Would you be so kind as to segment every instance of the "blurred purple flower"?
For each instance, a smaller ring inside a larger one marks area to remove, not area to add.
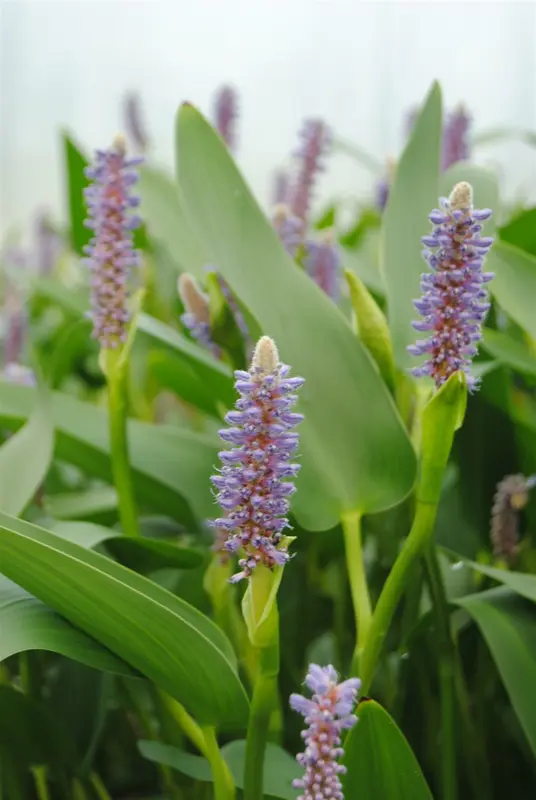
[[[337,301],[339,297],[340,289],[339,281],[341,265],[341,256],[339,248],[332,231],[328,230],[322,232],[320,241],[308,240],[305,245],[304,267],[309,275],[314,281],[328,296]]]
[[[411,371],[416,376],[431,376],[439,388],[455,371],[462,370],[467,374],[469,390],[477,388],[478,383],[469,370],[473,357],[477,351],[476,343],[481,339],[481,327],[489,306],[483,285],[493,278],[493,274],[483,272],[484,259],[493,239],[481,236],[482,222],[491,216],[492,210],[475,210],[472,204],[472,187],[463,181],[454,187],[449,199],[441,198],[441,210],[435,208],[429,217],[434,226],[431,234],[421,238],[427,249],[422,254],[434,272],[423,274],[421,280],[422,298],[413,303],[423,317],[422,321],[412,323],[417,331],[431,331],[431,337],[407,348],[414,356],[426,355],[429,359]]]
[[[295,154],[298,160],[298,169],[295,181],[290,192],[289,203],[292,214],[302,220],[304,230],[307,225],[312,199],[314,184],[319,172],[324,169],[324,159],[327,150],[331,143],[332,137],[331,131],[321,119],[307,119],[304,123],[299,135],[302,143]]]
[[[247,324],[243,314],[229,286],[223,277],[219,272],[216,272],[218,281],[221,291],[234,318],[236,324],[243,338],[244,342],[249,349],[251,349],[251,344],[249,340],[249,332]]]
[[[290,255],[295,258],[299,247],[303,243],[302,228],[302,221],[293,215],[287,205],[283,204],[279,204],[274,209],[272,219],[273,226],[285,248]]]
[[[85,260],[91,272],[91,317],[93,321],[93,336],[98,339],[102,348],[115,348],[126,339],[129,314],[127,307],[128,289],[127,284],[130,268],[139,266],[139,257],[133,246],[133,231],[140,223],[140,219],[130,214],[130,210],[139,205],[139,199],[131,194],[131,187],[137,180],[137,172],[132,169],[144,160],[140,158],[126,159],[124,138],[118,136],[109,150],[96,152],[94,165],[86,169],[86,175],[94,182],[84,191],[90,216],[85,225],[94,230],[94,236],[85,250],[88,256]]]
[[[289,175],[286,170],[278,169],[274,175],[273,192],[272,205],[275,206],[288,203],[290,184]]]
[[[216,93],[214,103],[214,125],[217,130],[231,151],[235,153],[236,147],[236,123],[238,115],[238,102],[236,90],[230,86],[222,86]]]
[[[51,225],[49,217],[44,211],[38,214],[35,225],[36,266],[38,275],[50,275],[53,271],[59,257],[63,248],[61,238]]]
[[[141,98],[139,93],[135,91],[129,91],[124,98],[124,114],[125,130],[135,149],[142,153],[146,152],[149,146],[149,140],[143,117]]]
[[[443,171],[458,161],[467,160],[470,154],[468,135],[471,120],[461,103],[454,111],[447,115],[443,128],[442,153],[442,167]]]
[[[376,206],[380,212],[383,212],[387,203],[389,196],[390,188],[394,179],[396,168],[396,161],[391,157],[387,157],[387,170],[386,175],[381,178],[377,183],[376,188]]]
[[[211,340],[209,300],[206,294],[201,290],[194,277],[188,273],[184,273],[179,276],[178,283],[178,292],[186,311],[181,316],[181,320],[196,341],[211,351],[218,359],[221,355],[221,349]]]
[[[259,563],[272,569],[277,565],[284,565],[290,558],[287,549],[282,543],[282,532],[288,525],[289,497],[296,491],[293,483],[285,480],[296,476],[299,466],[288,462],[298,443],[298,435],[291,431],[303,418],[301,414],[292,413],[291,409],[297,398],[294,393],[304,382],[302,378],[289,377],[290,367],[280,363],[277,348],[269,337],[263,336],[257,343],[249,372],[236,370],[236,388],[240,395],[234,410],[226,414],[226,421],[231,427],[220,431],[220,438],[234,445],[233,449],[221,451],[219,455],[223,465],[219,474],[211,478],[218,491],[217,500],[225,515],[209,523],[216,529],[218,541],[222,542],[223,531],[227,536],[222,548],[232,553],[242,550],[245,555],[238,562],[241,570],[231,578],[232,583],[248,577]]]
[[[355,725],[357,718],[353,713],[361,681],[355,677],[338,684],[339,677],[332,665],[322,667],[311,663],[305,681],[306,686],[312,693],[312,700],[298,694],[291,694],[289,701],[291,708],[304,716],[307,727],[302,733],[305,743],[305,751],[297,755],[297,761],[305,770],[304,778],[293,780],[293,787],[303,790],[296,800],[343,800],[342,786],[339,775],[346,773],[346,768],[337,762],[345,752],[341,746],[341,733]]]
[[[493,503],[491,521],[491,537],[494,555],[503,559],[510,564],[514,561],[518,551],[519,534],[518,529],[520,511],[527,505],[529,489],[536,487],[536,476],[526,477],[522,475],[508,475],[500,481],[497,485]]]

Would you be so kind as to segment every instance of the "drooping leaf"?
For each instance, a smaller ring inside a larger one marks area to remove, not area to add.
[[[220,629],[199,611],[146,578],[99,554],[68,541],[43,528],[0,514],[0,568],[2,572],[115,653],[161,688],[176,698],[203,724],[241,726],[247,717],[247,697],[238,677],[236,659],[230,644]]]
[[[42,390],[39,394],[40,401],[23,427],[8,439],[0,449],[0,510],[11,515],[20,515],[34,496],[46,476],[53,455],[54,433],[47,397]]]
[[[15,654],[32,650],[44,650],[56,653],[99,670],[131,676],[133,672],[128,665],[96,641],[68,622],[16,584],[0,575],[0,629],[2,633],[0,640],[0,662]]]
[[[301,776],[303,772],[292,757],[278,746],[268,743],[265,754],[264,769],[264,795],[285,800],[295,800],[297,790],[292,788],[292,780]],[[166,765],[197,780],[208,782],[213,780],[209,763],[205,758],[195,756],[173,747],[152,741],[140,741],[138,744],[140,751],[144,757],[154,762]],[[221,749],[222,754],[229,767],[238,788],[243,789],[243,780],[245,749],[245,741],[237,740],[225,745]]]
[[[387,391],[363,347],[355,338],[347,321],[329,299],[288,256],[272,227],[262,213],[240,175],[233,160],[208,122],[191,105],[184,105],[178,116],[178,151],[179,177],[192,219],[212,258],[235,294],[252,312],[264,332],[275,339],[284,362],[291,365],[294,374],[303,376],[307,381],[299,396],[299,407],[306,417],[300,428],[301,469],[293,508],[300,521],[307,528],[320,530],[332,527],[345,510],[377,511],[401,500],[413,484],[415,468],[414,453]]]
[[[473,569],[503,584],[516,593],[529,600],[536,602],[536,575],[501,569],[493,567],[473,561],[468,561],[467,564]]]
[[[385,800],[433,800],[416,758],[404,736],[386,710],[373,700],[365,699],[357,707],[358,723],[350,732],[346,740],[343,761],[348,770],[343,779],[344,795],[349,798],[367,797]]]
[[[501,363],[510,367],[526,375],[536,376],[536,355],[531,351],[527,345],[502,332],[490,329],[484,329],[483,344],[484,348],[495,358]]]
[[[528,332],[532,337],[536,339],[536,315],[534,311],[534,297],[536,297],[536,258],[512,245],[497,240],[490,250],[486,263],[489,270],[494,272],[495,277],[489,285],[491,291],[497,301],[510,317]]]
[[[217,444],[209,437],[175,427],[157,426],[133,420],[128,422],[129,439],[134,488],[141,505],[181,521],[195,529],[198,521],[212,516],[214,507],[208,479],[216,462]],[[65,394],[55,393],[50,398],[51,413],[56,432],[56,456],[77,466],[88,474],[112,482],[107,413],[103,410]],[[14,430],[30,416],[38,401],[36,389],[0,382],[0,424]]]
[[[534,668],[536,661],[536,616],[532,605],[507,588],[501,587],[483,592],[472,594],[454,601],[468,612],[476,622],[490,650],[514,709],[532,750],[536,755],[536,672]]]
[[[429,231],[428,215],[438,202],[441,129],[441,92],[438,85],[434,84],[417,119],[407,144],[399,160],[384,215],[382,234],[381,267],[387,295],[389,321],[395,353],[395,361],[400,368],[411,366],[413,360],[406,348],[415,341],[415,333],[411,325],[416,313],[412,301],[420,295],[419,285],[421,273],[426,270],[421,254],[421,237]]]

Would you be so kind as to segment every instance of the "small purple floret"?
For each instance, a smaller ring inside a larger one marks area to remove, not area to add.
[[[137,173],[133,168],[142,162],[142,158],[126,159],[125,154],[125,145],[122,137],[118,137],[109,150],[96,152],[94,165],[86,170],[86,176],[94,182],[84,190],[90,216],[85,225],[94,230],[94,236],[85,250],[88,256],[85,260],[91,272],[91,317],[93,321],[93,337],[98,339],[102,348],[116,348],[126,340],[129,315],[127,308],[128,290],[127,283],[130,269],[139,265],[139,257],[133,246],[133,229],[139,226],[141,220],[129,212],[139,204],[139,199],[131,194],[131,188],[137,180]]]
[[[429,357],[422,365],[411,370],[416,377],[431,376],[438,388],[455,372],[461,370],[466,373],[469,391],[478,388],[478,382],[470,373],[470,366],[477,351],[477,343],[481,338],[482,323],[490,306],[484,286],[494,275],[483,271],[484,258],[493,241],[490,237],[482,237],[480,221],[488,219],[492,214],[491,210],[474,210],[472,204],[472,187],[463,181],[455,186],[449,199],[441,199],[441,209],[434,209],[429,217],[434,226],[431,234],[421,239],[426,248],[422,254],[432,269],[432,273],[423,273],[421,280],[422,297],[413,303],[424,319],[413,324],[417,331],[431,331],[431,337],[407,348],[415,356],[425,355]]]
[[[314,281],[329,297],[336,301],[339,299],[340,287],[339,283],[341,264],[341,257],[339,248],[331,232],[326,232],[321,241],[306,241],[304,265],[307,272]]]
[[[447,117],[443,129],[442,160],[442,169],[445,170],[456,162],[469,159],[470,155],[469,141],[468,137],[471,119],[461,104],[452,112]]]
[[[303,227],[302,221],[291,213],[290,209],[284,204],[280,204],[274,208],[272,219],[273,226],[285,248],[291,257],[295,258],[298,250],[303,241],[302,231]]]
[[[310,664],[305,683],[312,693],[312,699],[308,699],[298,694],[292,694],[289,700],[291,708],[304,716],[307,727],[302,733],[305,743],[305,751],[296,756],[298,763],[305,769],[304,778],[293,780],[293,786],[303,791],[296,800],[344,800],[340,777],[347,769],[337,762],[344,753],[341,743],[341,732],[355,726],[357,718],[353,713],[361,681],[355,677],[338,684],[339,677],[332,665],[321,667],[315,664]]]
[[[238,109],[237,94],[234,88],[227,86],[223,86],[216,93],[214,105],[214,125],[221,136],[231,151],[235,151],[236,147],[236,122],[238,114]]]
[[[324,169],[324,159],[326,152],[332,141],[331,131],[323,121],[318,119],[309,119],[304,122],[300,135],[301,144],[295,154],[298,160],[298,171],[294,185],[291,189],[289,203],[292,214],[300,219],[305,227],[307,223],[311,205],[314,186],[318,173]]]
[[[220,431],[222,440],[235,446],[230,450],[222,450],[219,455],[224,467],[211,479],[217,490],[216,498],[225,515],[209,523],[216,529],[217,547],[223,554],[243,551],[243,557],[239,559],[240,571],[231,579],[233,583],[250,576],[257,565],[261,563],[271,569],[288,561],[290,557],[282,541],[282,533],[288,525],[289,498],[295,491],[294,485],[285,479],[296,476],[299,466],[288,462],[298,443],[298,435],[291,430],[304,418],[291,410],[297,398],[294,392],[304,383],[303,379],[289,376],[290,367],[280,363],[274,342],[268,337],[262,337],[257,344],[249,371],[235,371],[236,387],[240,395],[233,410],[226,415],[227,428]]]

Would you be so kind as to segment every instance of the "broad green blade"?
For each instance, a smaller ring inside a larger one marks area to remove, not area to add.
[[[377,798],[383,800],[433,800],[432,795],[424,778],[414,754],[404,736],[386,710],[373,700],[365,699],[357,707],[358,723],[350,732],[346,741],[343,762],[349,772],[343,777],[344,796],[349,799],[358,798]]]
[[[32,499],[45,478],[52,459],[54,440],[54,433],[47,396],[42,391],[39,395],[40,401],[24,426],[7,440],[0,449],[0,510],[8,514],[16,516],[20,515]]]
[[[524,600],[508,589],[502,587],[460,598],[453,601],[466,610],[476,622],[490,650],[518,718],[533,751],[536,755],[536,616],[533,605]]]
[[[535,309],[536,287],[536,257],[529,254],[509,244],[501,242],[495,242],[490,250],[485,267],[496,274],[489,286],[491,291],[497,301],[508,315],[534,338],[536,338],[536,316]]]
[[[303,775],[303,771],[297,764],[293,757],[276,745],[268,743],[265,754],[263,796],[279,798],[283,800],[295,800],[297,791],[292,786],[292,781]],[[137,744],[143,756],[149,760],[168,766],[183,774],[201,781],[212,782],[213,778],[209,763],[205,758],[187,753],[177,748],[166,745],[159,742],[142,740]],[[229,767],[238,789],[243,789],[243,780],[245,749],[245,741],[237,740],[224,745],[221,749],[222,754]]]
[[[140,169],[140,179],[138,185],[141,198],[140,213],[147,226],[149,235],[165,247],[177,268],[182,272],[189,272],[203,282],[204,269],[208,264],[208,258],[199,237],[195,233],[188,218],[186,206],[179,189],[172,179],[164,172],[145,166]]]
[[[521,373],[531,376],[536,376],[536,355],[531,351],[527,345],[514,339],[508,335],[492,329],[484,329],[483,346],[488,352],[502,364],[506,365]]]
[[[19,586],[0,575],[0,629],[2,633],[0,640],[0,662],[16,654],[32,650],[41,650],[53,652],[99,670],[126,675],[133,675],[132,669],[124,662],[96,641],[72,625]]]
[[[305,377],[306,383],[299,393],[299,409],[306,417],[299,429],[302,466],[293,508],[303,527],[320,531],[332,527],[344,512],[358,509],[365,513],[375,512],[398,503],[410,491],[415,475],[415,457],[408,438],[388,393],[370,358],[335,305],[290,258],[244,182],[232,158],[211,126],[194,107],[185,104],[178,115],[177,146],[180,183],[196,228],[231,289],[254,315],[265,334],[273,337],[280,351],[282,361],[292,366],[293,374]]]
[[[214,502],[211,494],[209,478],[217,459],[218,445],[210,437],[178,428],[144,423],[132,419],[128,424],[129,439],[134,488],[140,505],[174,518],[195,529],[200,521],[214,515]],[[109,445],[108,416],[104,410],[61,393],[54,393],[50,399],[51,413],[56,432],[56,457],[77,466],[88,474],[112,482]],[[15,431],[31,414],[39,402],[36,389],[0,382],[0,424]]]
[[[412,301],[420,296],[420,275],[429,269],[421,256],[422,247],[421,238],[430,231],[429,213],[439,204],[439,176],[442,112],[440,86],[436,83],[432,88],[417,119],[407,144],[398,163],[395,177],[384,214],[381,266],[388,302],[388,314],[397,365],[401,368],[411,367],[417,362],[407,351],[407,346],[415,342],[416,334],[410,323],[417,317]]]
[[[0,514],[0,568],[2,572],[108,648],[184,705],[201,724],[243,726],[247,719],[247,697],[238,677],[236,661],[231,645],[219,628],[194,607],[149,580],[101,555],[70,542],[44,529]]]

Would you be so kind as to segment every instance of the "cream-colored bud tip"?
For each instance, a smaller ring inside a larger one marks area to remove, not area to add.
[[[273,209],[272,215],[274,220],[277,222],[281,222],[285,220],[289,215],[289,207],[283,203],[278,203]]]
[[[210,315],[208,301],[207,297],[201,290],[193,276],[188,273],[183,273],[178,277],[177,286],[179,295],[187,311],[195,316],[199,322],[210,323]]]
[[[253,354],[252,363],[252,369],[258,374],[267,375],[275,372],[279,363],[279,354],[275,343],[269,336],[263,336],[258,340]]]
[[[113,141],[112,145],[113,149],[124,155],[126,152],[127,147],[126,144],[126,139],[123,133],[117,133]]]
[[[467,182],[460,182],[455,185],[450,195],[449,202],[452,210],[465,210],[471,208],[473,203],[473,190],[471,185]]]

